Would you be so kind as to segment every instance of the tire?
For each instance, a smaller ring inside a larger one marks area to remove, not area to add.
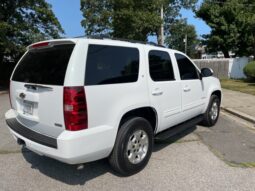
[[[134,174],[142,170],[147,164],[151,156],[153,144],[153,130],[150,124],[146,119],[139,117],[134,117],[134,118],[127,120],[119,129],[113,150],[109,158],[109,162],[113,169],[118,173],[123,176],[129,176]]]
[[[213,95],[212,95],[210,99],[210,101],[207,109],[203,117],[203,121],[200,123],[204,126],[211,127],[215,125],[218,120],[220,109],[220,101],[218,97],[219,96]]]

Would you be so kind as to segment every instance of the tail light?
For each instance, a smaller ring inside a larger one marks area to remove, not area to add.
[[[11,95],[11,81],[10,79],[9,86],[9,95],[10,107],[13,108],[12,106]]]
[[[84,87],[81,86],[77,87],[64,87],[64,117],[66,129],[72,131],[76,131],[89,128],[88,127],[87,110],[86,98],[85,95]]]

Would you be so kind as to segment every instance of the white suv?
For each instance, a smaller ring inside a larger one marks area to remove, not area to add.
[[[131,175],[141,170],[147,163],[151,155],[154,139],[165,139],[191,126],[201,122],[208,126],[213,126],[218,119],[221,99],[221,89],[219,80],[212,76],[212,71],[207,68],[201,70],[184,54],[178,51],[148,44],[108,39],[94,39],[79,38],[75,39],[53,40],[32,44],[17,65],[11,77],[10,84],[10,96],[11,108],[5,115],[10,131],[18,143],[39,154],[46,156],[71,164],[80,164],[108,157],[111,165],[118,172],[124,175]]]

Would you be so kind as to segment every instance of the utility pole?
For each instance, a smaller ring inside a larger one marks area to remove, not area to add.
[[[186,32],[184,41],[185,45],[185,54],[187,54],[187,34]]]
[[[159,33],[159,37],[158,41],[160,45],[164,45],[164,18],[163,5],[161,7],[161,11],[160,11],[162,23],[160,29]]]

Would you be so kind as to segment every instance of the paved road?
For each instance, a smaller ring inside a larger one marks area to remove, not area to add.
[[[249,190],[255,190],[255,168],[249,168],[233,167],[233,164],[253,164],[253,155],[249,155],[249,151],[255,148],[252,140],[254,136],[254,132],[223,114],[216,126],[210,129],[202,127],[192,128],[181,135],[159,144],[156,144],[150,161],[148,165],[142,172],[130,177],[119,177],[111,170],[106,160],[102,160],[86,164],[84,169],[79,171],[73,166],[67,165],[51,159],[37,155],[25,149],[19,149],[9,135],[3,120],[3,113],[8,107],[7,95],[0,96],[0,154],[0,185],[0,190],[59,190],[146,190]],[[245,143],[241,147],[238,143]]]
[[[2,94],[4,95],[0,95],[0,153],[7,153],[14,152],[18,152],[20,151],[20,147],[16,144],[12,137],[11,137],[6,125],[4,118],[4,114],[10,107],[9,97],[8,94]]]

